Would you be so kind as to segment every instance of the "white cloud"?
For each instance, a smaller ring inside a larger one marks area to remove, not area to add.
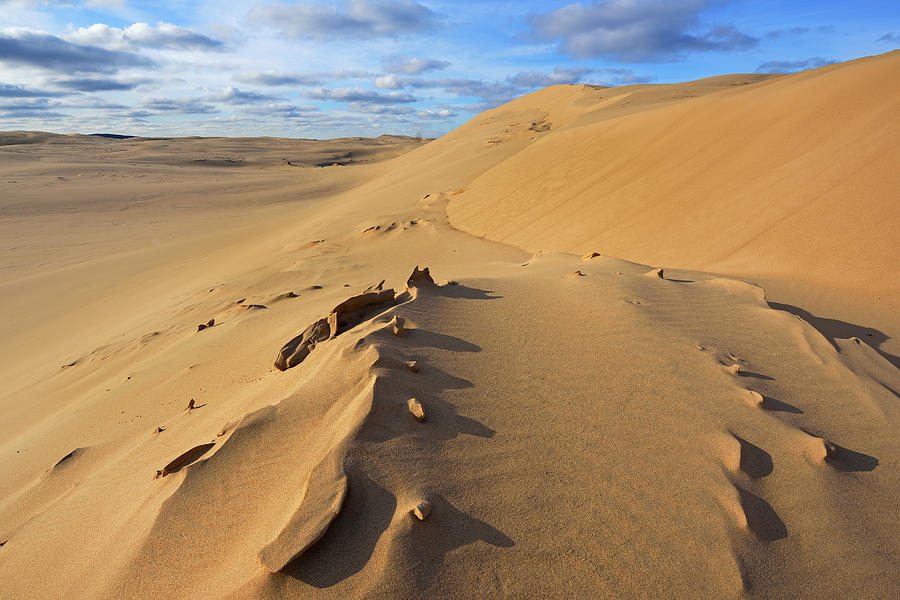
[[[119,91],[131,90],[137,87],[151,82],[152,80],[144,78],[107,78],[88,77],[84,78],[71,78],[52,80],[53,85],[64,89],[77,91],[88,92]]]
[[[251,91],[242,90],[229,86],[217,94],[208,95],[205,99],[209,101],[240,105],[243,104],[251,104],[269,102],[279,100],[276,97]]]
[[[389,74],[385,75],[382,75],[375,78],[373,83],[376,88],[395,90],[403,88],[405,85],[404,81],[395,74]]]
[[[28,66],[69,73],[74,72],[114,72],[125,67],[153,66],[153,62],[149,59],[127,51],[106,49],[93,45],[72,43],[50,34],[25,28],[7,28],[0,31],[0,63]]]
[[[434,29],[439,23],[441,17],[423,5],[409,0],[349,0],[345,11],[331,4],[317,3],[285,4],[273,3],[254,8],[250,13],[250,19],[277,28],[285,36],[302,39],[336,39],[389,37]]]
[[[720,25],[699,32],[699,15],[712,4],[712,0],[603,0],[586,6],[579,3],[568,5],[546,14],[533,15],[528,18],[533,37],[540,41],[559,41],[559,51],[581,58],[603,57],[623,62],[662,62],[680,60],[686,52],[737,50],[753,48],[759,41],[729,25]]]
[[[244,83],[271,87],[288,86],[319,86],[326,80],[345,79],[358,79],[370,77],[372,74],[364,70],[353,70],[339,69],[333,71],[325,72],[303,73],[268,71],[260,71],[240,73],[234,76],[235,80]]]
[[[256,85],[276,87],[281,86],[305,86],[320,85],[322,76],[315,74],[281,73],[270,71],[265,72],[253,72],[236,75],[234,79],[241,82]]]
[[[317,100],[328,100],[342,102],[351,102],[375,104],[402,104],[415,102],[417,98],[413,95],[399,92],[393,92],[385,94],[361,88],[337,88],[329,89],[318,87],[303,92],[305,97]]]
[[[205,103],[202,99],[196,98],[146,98],[140,103],[141,108],[155,112],[186,114],[207,114],[219,112],[215,106]]]
[[[400,73],[408,75],[416,75],[424,72],[443,69],[449,66],[450,62],[429,58],[425,58],[413,57],[404,59],[396,55],[392,55],[384,58],[385,71],[389,73]]]
[[[770,61],[760,65],[755,71],[759,73],[792,73],[808,69],[814,69],[838,62],[837,60],[820,57],[812,57],[803,60],[787,61]]]
[[[112,50],[122,50],[142,47],[156,49],[213,51],[224,49],[224,43],[189,29],[169,23],[159,22],[154,26],[141,22],[122,29],[99,23],[74,29],[64,36],[68,41],[81,44],[97,46]]]
[[[551,85],[565,83],[576,83],[581,80],[584,76],[595,71],[591,68],[581,67],[564,68],[562,67],[555,67],[551,73],[529,72],[521,72],[506,79],[514,85],[528,88],[541,87],[545,87]]]

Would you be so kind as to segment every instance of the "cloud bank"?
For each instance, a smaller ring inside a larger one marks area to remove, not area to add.
[[[250,13],[250,18],[258,23],[276,28],[285,36],[297,39],[366,39],[410,34],[435,29],[441,22],[440,16],[422,4],[408,0],[349,0],[345,11],[332,4],[320,3],[306,3],[296,4],[272,3],[255,8]]]
[[[681,61],[687,52],[729,51],[750,49],[756,46],[759,40],[728,24],[718,25],[705,30],[698,30],[699,15],[713,3],[709,0],[606,0],[585,6],[579,3],[565,6],[545,14],[534,14],[528,20],[534,40],[557,42],[560,51],[580,59],[602,57],[625,63]]]

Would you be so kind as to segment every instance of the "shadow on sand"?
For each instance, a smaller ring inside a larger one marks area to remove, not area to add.
[[[397,507],[396,497],[363,473],[357,472],[349,476],[348,493],[339,515],[329,527],[324,537],[306,552],[286,566],[283,573],[317,588],[327,588],[335,585],[357,573],[368,563],[381,536],[395,518]],[[425,585],[437,573],[447,554],[456,549],[480,541],[498,547],[508,548],[516,545],[509,537],[490,525],[459,510],[441,495],[428,497],[433,506],[432,513],[427,520],[419,522],[410,514],[398,515],[397,527],[402,530],[394,548],[390,549],[391,559],[414,569],[417,585]]]
[[[834,319],[818,317],[801,308],[792,305],[773,302],[767,302],[771,308],[791,313],[801,318],[817,330],[838,350],[840,350],[834,339],[844,339],[856,337],[864,341],[894,366],[900,369],[900,356],[895,356],[880,349],[880,346],[890,338],[879,330]]]

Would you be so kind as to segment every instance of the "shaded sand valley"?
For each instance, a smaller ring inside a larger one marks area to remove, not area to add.
[[[875,127],[878,117],[897,110],[898,94],[865,92],[895,85],[900,54],[889,54],[790,76],[737,75],[671,86],[554,86],[490,111],[438,140],[121,140],[25,133],[0,134],[2,262],[0,404],[7,432],[0,444],[0,578],[9,597],[166,598],[708,598],[889,597],[897,590],[900,388],[896,276],[897,179],[882,158],[900,141],[895,118]],[[701,115],[715,123],[718,156],[754,156],[739,169],[705,155],[712,141],[697,136]],[[830,111],[858,116],[829,122],[826,135],[793,144],[799,126]],[[816,204],[804,195],[821,184],[822,171],[850,178],[863,169]],[[618,156],[607,170],[603,140]],[[806,206],[821,217],[790,219]],[[779,127],[751,127],[746,114]],[[860,243],[834,247],[835,234]]]

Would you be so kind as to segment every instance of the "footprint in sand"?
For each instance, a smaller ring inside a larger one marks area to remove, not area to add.
[[[759,496],[735,484],[739,495],[740,503],[746,519],[747,528],[761,541],[770,542],[786,538],[788,534],[788,529],[771,505]]]
[[[789,404],[768,396],[763,395],[758,392],[751,390],[747,390],[748,394],[748,404],[758,407],[764,410],[775,412],[786,412],[796,414],[805,414],[802,410]]]
[[[809,436],[808,440],[813,441],[813,456],[829,465],[838,471],[847,472],[858,472],[873,471],[880,463],[878,459],[872,456],[843,447],[824,437],[804,428],[799,429]]]
[[[823,440],[826,452],[826,461],[837,470],[847,472],[873,471],[879,464],[878,459],[869,455],[851,450],[826,440]]]
[[[759,480],[771,474],[774,469],[774,464],[771,456],[768,452],[744,438],[732,432],[731,437],[737,442],[736,457],[730,451],[729,469],[736,473],[739,472],[749,478],[749,482],[738,484],[735,480],[731,482],[737,492],[741,511],[743,515],[741,526],[744,526],[760,540],[768,542],[785,538],[788,534],[787,527],[769,503],[753,491],[756,487]],[[736,465],[733,458],[737,458]]]
[[[755,445],[736,434],[731,434],[740,445],[739,469],[752,479],[757,479],[768,476],[774,469],[773,461],[771,455],[760,447]]]

